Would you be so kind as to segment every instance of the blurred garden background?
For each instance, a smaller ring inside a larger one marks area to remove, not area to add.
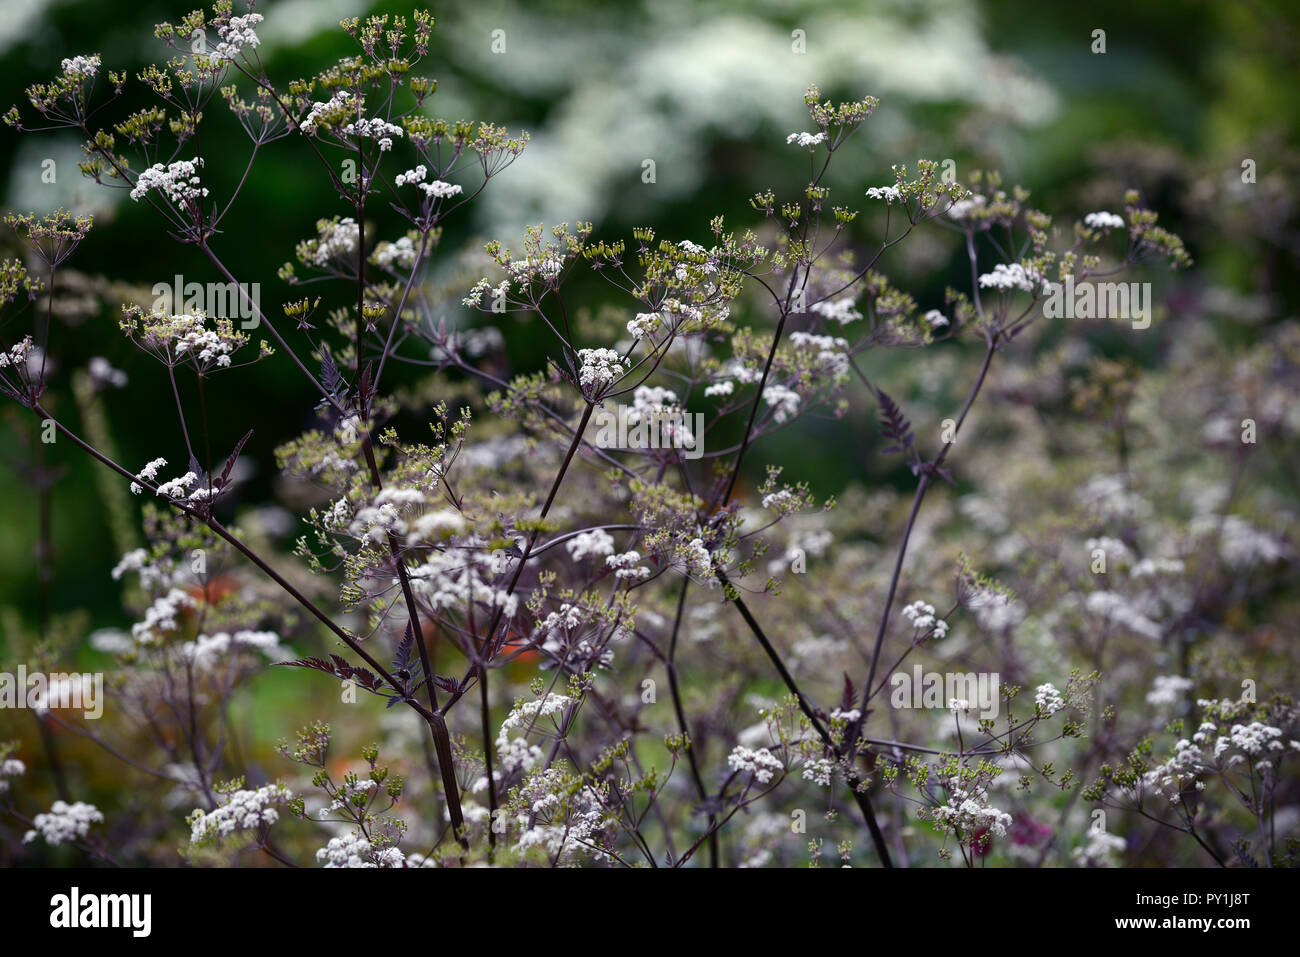
[[[426,70],[440,82],[430,113],[487,120],[533,135],[527,151],[464,216],[448,224],[432,277],[452,290],[466,290],[483,271],[466,255],[490,238],[517,245],[527,223],[592,220],[596,238],[626,238],[637,225],[653,224],[661,235],[707,241],[709,218],[722,213],[737,227],[753,220],[747,197],[770,186],[792,187],[804,173],[804,157],[785,143],[787,133],[808,126],[802,95],[812,82],[834,101],[874,94],[882,103],[828,183],[840,198],[892,181],[891,164],[952,159],[960,181],[972,169],[998,169],[1066,223],[1096,209],[1119,210],[1125,188],[1134,188],[1186,242],[1196,268],[1172,280],[1160,275],[1153,332],[1137,336],[1123,323],[1073,332],[1097,355],[1158,375],[1176,358],[1180,337],[1194,334],[1207,354],[1248,350],[1264,340],[1287,342],[1300,291],[1300,142],[1300,14],[1291,2],[1099,2],[1085,5],[941,0],[885,2],[742,0],[476,2],[431,4],[436,23]],[[70,134],[22,135],[0,129],[0,192],[8,211],[94,213],[95,227],[61,278],[56,317],[60,346],[50,406],[81,422],[70,375],[99,355],[129,376],[133,389],[103,391],[101,410],[119,461],[142,464],[176,443],[149,426],[168,397],[165,373],[133,348],[117,328],[120,303],[178,274],[201,283],[220,279],[195,250],[164,239],[148,207],[79,177],[80,141]],[[51,612],[75,633],[130,626],[120,584],[107,574],[136,534],[138,500],[107,496],[99,466],[64,442],[42,451],[31,414],[11,404],[0,411],[0,660],[15,661],[41,618],[33,468],[55,469]],[[0,107],[25,106],[24,88],[54,76],[64,55],[100,53],[105,68],[135,73],[167,55],[149,25],[186,14],[190,2],[0,0]],[[267,312],[300,295],[275,276],[319,217],[349,213],[319,176],[304,176],[307,151],[292,137],[270,145],[214,246],[241,281],[259,283]],[[280,496],[272,450],[310,425],[310,395],[273,360],[213,384],[224,410],[215,443],[228,450],[255,421],[236,511],[287,552],[301,530]],[[784,461],[789,481],[808,480],[817,496],[840,494],[850,486],[910,489],[912,476],[877,454],[881,445],[874,403],[854,401],[845,423],[811,421],[765,440],[762,455],[747,462],[754,479],[766,461]],[[337,20],[377,12],[410,13],[408,4],[359,0],[275,0],[261,5],[260,54],[275,78],[307,76],[352,50]],[[975,353],[957,342],[936,348],[929,368],[896,376],[871,355],[865,364],[926,429],[966,390]],[[956,237],[930,230],[881,263],[893,281],[923,301],[938,301],[968,270]],[[259,708],[279,708],[290,691],[302,701],[300,725],[335,694],[332,684],[274,672],[245,703],[257,735]],[[1281,515],[1296,507],[1294,438],[1286,453],[1264,460],[1256,477]],[[506,321],[509,372],[542,368],[540,331]],[[1029,381],[1000,380],[983,416],[996,422],[999,401],[1039,402]],[[240,170],[233,164],[211,169],[213,192],[227,196]],[[442,299],[449,326],[476,322],[451,293]],[[32,725],[0,714],[0,738],[32,736]],[[592,281],[582,302],[594,315],[609,289]],[[1067,346],[1063,332],[1035,342],[1040,358]],[[69,669],[108,659],[76,644]],[[1188,457],[1200,455],[1200,422],[1183,439]],[[23,256],[15,236],[0,235],[0,253]],[[392,236],[398,221],[375,211],[380,233]],[[1075,396],[1065,387],[1051,401],[1067,413]],[[268,740],[288,733],[287,719],[264,729]],[[413,387],[423,377],[409,368],[395,374]],[[239,132],[225,115],[213,117],[214,128]],[[1094,52],[1096,30],[1104,31],[1105,53]],[[57,180],[41,179],[52,158]]]

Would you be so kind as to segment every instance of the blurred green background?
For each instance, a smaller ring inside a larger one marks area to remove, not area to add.
[[[1295,305],[1296,218],[1290,189],[1269,192],[1267,183],[1295,173],[1297,17],[1289,3],[1100,2],[1084,6],[1015,2],[648,2],[434,3],[434,43],[423,70],[440,81],[429,112],[451,119],[487,120],[532,132],[530,149],[447,232],[434,274],[453,285],[468,275],[458,251],[492,237],[517,246],[525,223],[594,220],[598,237],[626,237],[634,225],[654,224],[664,236],[706,240],[708,218],[723,212],[735,226],[751,222],[747,196],[769,186],[787,194],[801,184],[806,160],[784,137],[809,126],[801,95],[812,81],[831,99],[877,95],[883,103],[830,179],[835,200],[861,206],[864,186],[889,183],[891,163],[952,158],[962,179],[971,168],[995,168],[1032,189],[1044,208],[1069,216],[1120,205],[1123,188],[1140,185],[1166,225],[1183,233],[1197,262],[1196,286],[1237,289],[1266,304],[1262,316],[1225,320],[1225,339],[1250,336],[1253,322],[1281,320]],[[69,265],[86,276],[87,289],[70,289],[55,334],[54,408],[75,419],[68,376],[98,354],[128,374],[133,387],[104,396],[120,461],[138,465],[159,454],[183,462],[164,372],[119,335],[107,280],[152,285],[175,275],[206,283],[219,278],[201,256],[166,239],[150,209],[78,177],[79,141],[72,134],[17,134],[0,130],[0,185],[9,211],[94,211],[97,226]],[[24,87],[57,74],[61,57],[99,52],[106,70],[137,71],[167,55],[151,25],[183,16],[192,3],[4,0],[0,22],[0,107],[25,106]],[[320,216],[349,214],[311,168],[307,150],[292,136],[267,148],[215,247],[242,281],[259,283],[267,312],[300,295],[275,277]],[[126,626],[118,585],[107,573],[117,559],[89,459],[63,442],[49,450],[49,464],[64,471],[54,488],[54,612],[86,609],[89,627]],[[210,400],[223,408],[214,445],[228,450],[253,423],[259,428],[244,453],[261,467],[241,489],[241,507],[273,498],[272,448],[311,423],[311,397],[281,358],[216,380]],[[0,602],[34,623],[36,511],[25,473],[33,459],[33,423],[16,407],[0,414]],[[308,75],[351,51],[351,40],[336,27],[341,16],[410,12],[409,5],[358,0],[282,0],[262,5],[261,55],[279,82]],[[789,461],[788,479],[814,479],[818,494],[832,494],[864,469],[875,433],[872,409],[854,407],[852,420],[861,448],[818,439],[816,422],[770,439],[768,460]],[[944,286],[961,278],[950,245],[931,231],[882,266],[921,301],[940,301]],[[1244,158],[1258,162],[1259,189],[1240,208],[1244,240],[1232,236],[1232,217],[1205,213],[1239,177]],[[541,367],[540,340],[527,327],[506,327],[515,370]],[[228,195],[240,169],[214,167],[205,174],[215,195]],[[141,90],[133,79],[128,98],[102,115],[107,126],[134,107]],[[468,320],[456,296],[441,303],[449,324]],[[241,136],[220,105],[213,106],[212,127]],[[397,220],[379,214],[374,235],[396,238]],[[41,183],[41,163],[56,160],[57,183]],[[493,30],[505,30],[505,53],[491,52]],[[642,183],[643,160],[655,160],[656,182]],[[1097,28],[1106,33],[1105,55],[1090,51]],[[595,307],[609,290],[592,284],[587,303]],[[791,50],[795,30],[805,31],[806,53]],[[13,235],[4,235],[0,252],[19,254]],[[1141,348],[1131,337],[1111,350]]]

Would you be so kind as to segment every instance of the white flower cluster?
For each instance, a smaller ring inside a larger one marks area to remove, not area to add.
[[[33,340],[29,334],[7,351],[0,351],[0,369],[11,367],[26,367],[28,354],[33,351]]]
[[[327,266],[331,259],[347,260],[356,252],[359,239],[359,227],[354,218],[344,217],[336,223],[325,219],[319,223],[318,236],[312,259],[313,263],[318,266]]]
[[[201,156],[189,161],[179,160],[164,166],[158,163],[140,173],[129,195],[136,202],[152,189],[161,189],[171,202],[178,205],[208,196],[209,191],[200,185],[199,169],[205,164]]]
[[[1050,716],[1066,708],[1066,701],[1051,683],[1046,683],[1037,687],[1035,694],[1035,705],[1044,715]]]
[[[1176,703],[1181,695],[1192,687],[1193,683],[1190,679],[1180,676],[1157,676],[1154,680],[1153,688],[1146,696],[1147,703],[1158,706]]]
[[[235,55],[245,46],[252,48],[259,46],[260,42],[253,28],[265,18],[260,14],[251,13],[243,16],[231,17],[228,23],[217,28],[222,41],[214,49],[214,57],[221,59],[234,59]]]
[[[626,326],[627,332],[635,339],[639,340],[657,330],[661,324],[662,318],[658,312],[638,313],[634,319],[629,321]]]
[[[445,198],[461,194],[463,190],[461,186],[448,183],[441,180],[436,180],[429,182],[424,181],[428,171],[426,166],[422,164],[395,177],[395,183],[398,187],[405,185],[415,185],[431,198]]]
[[[64,58],[61,63],[62,70],[65,77],[77,80],[92,78],[97,74],[101,64],[101,58],[99,54],[93,54],[88,56],[79,55],[71,58]]]
[[[87,368],[88,373],[97,386],[109,385],[118,388],[126,386],[128,381],[127,374],[113,367],[105,357],[95,356],[89,360]]]
[[[50,812],[37,814],[34,820],[34,829],[26,832],[23,841],[28,844],[39,836],[51,845],[56,845],[87,835],[91,824],[104,821],[102,814],[94,805],[78,801],[72,804],[59,800],[52,805]]]
[[[606,558],[606,564],[611,568],[615,569],[616,578],[637,580],[648,578],[652,571],[646,566],[637,566],[642,557],[638,551],[631,550],[622,554],[610,555]]]
[[[968,218],[972,211],[986,205],[987,200],[985,196],[977,194],[968,199],[960,200],[952,204],[948,213],[951,218],[960,221]]]
[[[902,616],[912,623],[914,629],[924,632],[933,631],[933,636],[938,639],[944,638],[948,631],[949,626],[947,621],[937,618],[935,607],[922,601],[916,601],[904,607],[901,612]]]
[[[276,633],[268,631],[240,630],[233,633],[221,632],[211,635],[201,634],[193,641],[184,643],[180,649],[182,656],[200,670],[209,668],[230,653],[232,649],[248,648],[259,651],[272,660],[283,660],[288,654],[279,643],[279,637]]]
[[[227,795],[225,803],[208,813],[196,808],[188,820],[191,826],[191,844],[200,844],[212,838],[226,836],[238,830],[250,830],[275,823],[280,815],[277,808],[282,807],[293,798],[293,792],[281,785],[273,784],[254,790],[241,789]]]
[[[1229,738],[1231,745],[1251,755],[1257,755],[1266,750],[1284,750],[1284,745],[1278,740],[1282,734],[1280,729],[1256,721],[1246,725],[1237,724],[1232,726],[1229,733]],[[1223,744],[1225,739],[1221,738],[1216,745],[1216,757],[1224,749]]]
[[[579,561],[589,556],[602,557],[613,554],[615,546],[614,539],[602,529],[595,529],[579,534],[565,543],[565,547],[574,561]]]
[[[783,763],[765,747],[755,750],[739,745],[728,755],[728,764],[735,771],[742,773],[751,773],[760,784],[770,783],[775,774],[784,771]]]
[[[611,384],[615,379],[626,371],[626,362],[616,350],[601,348],[599,349],[581,349],[578,354],[581,366],[579,376],[581,386],[588,390],[600,390]]]
[[[175,631],[178,627],[176,617],[184,607],[194,607],[195,601],[186,591],[172,588],[167,595],[156,598],[146,610],[144,620],[132,625],[132,638],[141,645],[157,644],[161,641],[165,632]]]
[[[704,391],[705,397],[723,397],[728,396],[734,393],[735,387],[733,382],[729,380],[725,380],[706,387]]]
[[[1108,867],[1114,863],[1113,856],[1126,850],[1126,842],[1124,838],[1110,833],[1100,828],[1089,828],[1087,841],[1083,846],[1075,848],[1072,852],[1072,858],[1082,866],[1089,867]]]
[[[897,185],[881,187],[874,187],[867,189],[866,193],[867,197],[872,199],[883,200],[888,204],[902,200],[901,188]]]
[[[1086,226],[1090,228],[1105,229],[1124,228],[1124,221],[1121,216],[1105,211],[1089,213],[1084,220]]]
[[[374,253],[374,260],[379,267],[391,269],[395,267],[408,269],[415,264],[418,250],[410,237],[403,236],[394,242],[385,241],[378,244]]]
[[[786,141],[787,144],[794,144],[811,149],[825,141],[827,134],[823,131],[815,134],[804,132],[799,132],[788,134]]]
[[[801,401],[800,395],[792,389],[779,383],[773,383],[765,387],[763,394],[764,401],[770,406],[774,408],[773,416],[776,423],[780,424],[785,422],[797,414]]]
[[[817,350],[819,362],[828,374],[837,377],[847,374],[849,366],[848,343],[844,338],[813,334],[808,332],[798,331],[790,333],[789,343],[797,349]]]
[[[984,288],[993,288],[1004,291],[1018,289],[1028,292],[1034,292],[1045,287],[1045,281],[1034,271],[1019,263],[1008,264],[998,263],[992,272],[979,276],[979,287]]]
[[[397,847],[392,846],[376,849],[361,831],[354,831],[347,835],[330,839],[326,846],[318,850],[316,854],[317,861],[322,863],[325,868],[402,868],[405,864],[405,857]]]
[[[362,118],[343,125],[340,130],[343,134],[361,139],[365,138],[376,139],[382,153],[391,149],[393,137],[400,137],[404,135],[402,128],[379,118],[368,119]],[[318,123],[322,116],[348,105],[353,96],[350,91],[339,90],[327,101],[316,101],[298,128],[306,135],[315,135]]]
[[[987,804],[987,789],[979,786],[967,790],[955,784],[950,784],[948,802],[931,810],[930,815],[937,826],[946,833],[959,829],[967,839],[983,829],[996,836],[1004,836],[1013,821],[1010,815]]]
[[[835,764],[832,760],[824,757],[809,761],[805,764],[802,774],[803,779],[808,780],[820,786],[829,787],[832,780]]]
[[[566,775],[558,767],[532,772],[519,788],[519,800],[529,808],[530,814],[519,814],[517,818],[522,830],[514,849],[522,852],[534,847],[544,849],[551,858],[558,860],[578,854],[588,854],[600,859],[606,857],[601,851],[591,846],[605,822],[605,815],[598,798],[587,788],[573,793]],[[527,826],[534,817],[533,826]]]
[[[432,551],[424,563],[410,570],[412,588],[436,610],[451,607],[463,607],[471,600],[483,603],[491,607],[501,607],[506,618],[513,617],[517,609],[518,597],[492,585],[488,579],[494,578],[514,560],[504,550],[486,551],[466,547],[452,552]],[[480,568],[487,572],[487,579],[479,572]]]
[[[853,297],[843,297],[837,300],[831,301],[825,300],[813,303],[808,310],[827,319],[835,321],[843,326],[863,318],[863,314],[855,308],[855,303]]]
[[[0,761],[0,794],[3,794],[9,790],[10,782],[6,778],[22,776],[26,771],[26,766],[22,761],[11,758]]]
[[[926,322],[933,328],[942,328],[949,326],[949,320],[942,312],[936,309],[930,309],[923,317]]]

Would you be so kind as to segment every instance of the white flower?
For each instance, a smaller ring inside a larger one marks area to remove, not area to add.
[[[1067,707],[1065,701],[1051,682],[1038,686],[1035,692],[1035,703],[1045,716],[1050,716]]]
[[[809,307],[809,311],[822,316],[827,319],[836,321],[843,325],[862,319],[862,313],[856,310],[853,297],[844,297],[834,301],[821,301],[814,303]]]
[[[827,140],[825,131],[814,134],[806,132],[791,133],[786,140],[786,144],[794,144],[811,149]]]
[[[726,396],[733,394],[735,387],[733,382],[729,380],[724,381],[708,386],[704,391],[705,397]]]
[[[900,187],[896,185],[890,186],[868,188],[866,192],[867,197],[873,199],[884,200],[887,204],[891,204],[896,201],[901,201],[902,197]]]
[[[626,362],[615,349],[585,349],[579,350],[580,369],[579,380],[584,389],[593,390],[602,389],[610,384],[625,371]]]
[[[228,24],[217,27],[221,42],[214,48],[214,57],[221,59],[234,59],[235,55],[245,46],[256,47],[261,44],[253,28],[264,19],[261,14],[251,13],[243,16],[231,17]]]
[[[824,787],[830,786],[835,766],[834,762],[826,758],[820,758],[806,762],[801,776],[805,779]]]
[[[26,773],[26,765],[20,760],[10,758],[0,761],[0,794],[3,794],[9,790],[10,783],[5,779],[11,777],[17,777]]]
[[[1026,269],[1021,263],[1005,264],[999,263],[994,268],[994,272],[979,276],[979,284],[981,288],[994,288],[1004,291],[1014,289],[1018,289],[1028,292],[1034,292],[1043,288],[1045,284],[1041,277],[1031,269]]]
[[[199,844],[211,839],[228,835],[238,830],[251,830],[275,823],[279,815],[277,810],[294,797],[290,790],[278,784],[271,784],[255,790],[242,789],[225,796],[224,803],[212,811],[205,813],[200,809],[194,809],[188,820],[191,826],[191,844]]]
[[[776,773],[784,771],[783,763],[765,747],[754,750],[738,745],[733,750],[728,758],[728,764],[735,771],[742,773],[751,773],[760,784],[768,784]]]
[[[943,313],[936,309],[930,309],[924,316],[925,321],[930,324],[932,328],[941,328],[949,325],[949,321]]]
[[[1113,856],[1124,851],[1126,847],[1125,839],[1117,835],[1113,835],[1099,828],[1089,829],[1087,842],[1084,846],[1075,848],[1072,852],[1073,859],[1086,867],[1105,867],[1113,864]]]
[[[1154,705],[1163,705],[1176,703],[1181,694],[1193,686],[1193,682],[1189,679],[1179,676],[1157,676],[1154,680],[1153,688],[1146,696],[1147,703]]]
[[[1106,211],[1089,213],[1084,220],[1086,226],[1090,228],[1105,229],[1124,228],[1124,218]]]
[[[765,388],[763,394],[764,401],[770,406],[774,406],[774,420],[778,423],[783,423],[797,413],[802,399],[796,391],[778,383],[772,383]]]
[[[37,814],[34,820],[34,829],[26,832],[23,843],[29,843],[40,836],[50,845],[56,845],[87,835],[91,824],[104,821],[102,813],[93,805],[79,801],[70,805],[60,799],[52,805],[50,812]]]
[[[641,339],[658,329],[662,319],[658,312],[652,313],[638,313],[634,319],[629,321],[626,327],[629,334],[635,339]]]
[[[200,185],[199,169],[204,165],[204,159],[197,157],[189,161],[180,160],[170,163],[165,167],[160,163],[142,171],[130,193],[131,199],[137,201],[152,189],[161,189],[172,203],[180,205],[208,196],[209,191]]]
[[[566,542],[565,546],[573,560],[577,561],[589,556],[601,557],[612,555],[615,547],[613,538],[604,529],[594,529],[578,535]]]
[[[428,183],[421,183],[417,185],[429,198],[441,199],[461,194],[463,190],[461,186],[439,180]]]
[[[79,55],[72,58],[66,58],[62,60],[61,65],[65,77],[78,80],[92,78],[96,75],[101,64],[101,58],[99,54],[93,54],[88,56]]]

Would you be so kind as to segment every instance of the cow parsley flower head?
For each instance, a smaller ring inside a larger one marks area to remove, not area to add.
[[[97,73],[101,64],[101,58],[99,54],[93,54],[88,56],[80,55],[70,58],[64,58],[61,63],[64,76],[78,81],[93,78]]]
[[[72,804],[59,800],[52,805],[50,812],[37,814],[34,820],[34,829],[27,831],[24,837],[24,843],[29,843],[41,836],[49,845],[58,845],[87,835],[92,824],[104,821],[102,814],[94,805],[79,801]]]
[[[733,750],[728,757],[728,764],[734,771],[752,774],[760,784],[769,784],[776,774],[784,771],[784,764],[765,747],[754,750],[738,745]]]
[[[222,41],[214,49],[214,56],[219,59],[233,59],[246,46],[252,48],[259,46],[260,42],[254,29],[264,18],[261,14],[251,13],[241,16],[231,17],[227,24],[218,26],[217,31]]]
[[[278,808],[285,806],[294,796],[289,789],[277,784],[271,784],[255,790],[241,789],[225,795],[223,804],[206,814],[202,809],[194,809],[188,820],[191,826],[191,844],[202,844],[241,830],[253,830],[276,823],[279,816]]]
[[[802,147],[812,149],[824,142],[827,137],[826,131],[822,131],[815,134],[806,132],[797,132],[787,135],[786,144],[796,144]]]
[[[1086,227],[1098,229],[1112,229],[1124,227],[1124,221],[1121,216],[1105,211],[1089,213],[1084,220]]]
[[[197,157],[191,160],[179,160],[165,165],[158,163],[140,173],[129,195],[132,200],[138,201],[149,191],[155,189],[162,191],[170,202],[178,206],[190,203],[209,195],[209,191],[201,186],[199,171],[204,164],[203,158]]]
[[[581,349],[578,354],[580,363],[579,381],[583,389],[591,393],[597,393],[611,384],[626,371],[626,362],[618,352],[611,349],[600,348],[598,349]]]
[[[1043,289],[1046,284],[1042,277],[1036,272],[1019,263],[1007,264],[999,263],[994,268],[993,272],[984,274],[979,277],[979,287],[984,288],[992,288],[1002,291],[1017,289],[1031,293]]]

